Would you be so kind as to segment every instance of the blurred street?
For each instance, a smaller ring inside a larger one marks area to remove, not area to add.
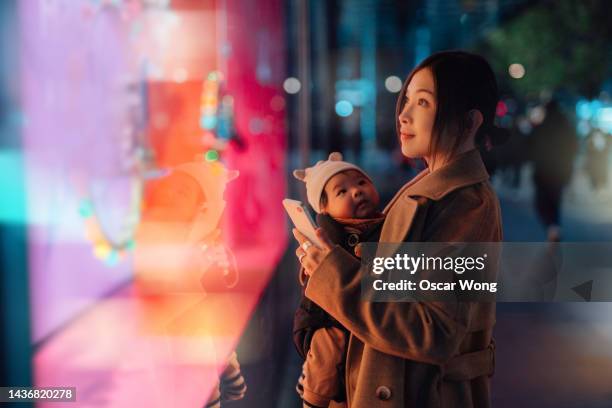
[[[496,373],[493,379],[493,406],[503,408],[520,406],[529,401],[528,406],[565,408],[570,407],[600,408],[612,406],[612,389],[608,376],[612,369],[612,324],[609,320],[612,310],[612,303],[560,303],[499,303],[495,334],[497,349]],[[563,233],[565,241],[612,241],[612,196],[609,190],[595,197],[584,193],[589,188],[585,176],[576,174],[565,197],[562,217],[564,224]],[[502,208],[505,239],[509,241],[545,241],[546,230],[538,221],[531,199],[533,189],[530,183],[525,182],[518,191],[501,187],[496,179]]]

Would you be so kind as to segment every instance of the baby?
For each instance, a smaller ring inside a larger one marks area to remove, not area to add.
[[[313,167],[294,171],[294,176],[306,184],[308,202],[317,214],[317,224],[324,229],[331,241],[353,253],[360,242],[378,242],[384,217],[378,210],[379,195],[371,179],[358,166],[342,161],[341,153],[335,152],[330,154],[327,161],[320,161]],[[344,369],[348,332],[341,324],[306,297],[302,296],[300,305],[295,315],[293,332],[294,342],[299,353],[305,360],[302,373],[296,389],[304,401],[304,407],[327,407],[332,399],[339,402],[345,401]],[[306,286],[306,276],[300,271],[300,282],[302,286]]]

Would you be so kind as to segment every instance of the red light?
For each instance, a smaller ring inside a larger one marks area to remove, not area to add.
[[[507,106],[504,101],[500,101],[497,103],[496,110],[496,116],[501,117],[505,116],[508,112],[508,110]]]

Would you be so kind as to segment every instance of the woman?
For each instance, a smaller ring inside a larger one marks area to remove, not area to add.
[[[310,278],[305,294],[350,331],[346,368],[346,391],[348,407],[490,407],[490,377],[493,372],[494,350],[492,337],[495,315],[495,303],[389,302],[366,302],[361,300],[360,263],[339,246],[333,246],[320,228],[317,233],[325,244],[322,249],[312,245],[295,229],[294,234],[300,245],[296,253]],[[498,200],[488,181],[489,177],[477,148],[488,149],[504,138],[504,132],[493,125],[498,95],[496,81],[489,64],[481,56],[459,51],[450,51],[433,54],[416,67],[405,82],[397,103],[396,122],[403,155],[411,159],[423,158],[428,168],[401,188],[385,209],[386,217],[379,242],[496,242],[502,239],[501,218]]]

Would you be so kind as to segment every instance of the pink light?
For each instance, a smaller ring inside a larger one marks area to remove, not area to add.
[[[508,112],[508,110],[507,106],[505,102],[500,100],[497,104],[496,109],[496,116],[501,117],[505,116]]]

